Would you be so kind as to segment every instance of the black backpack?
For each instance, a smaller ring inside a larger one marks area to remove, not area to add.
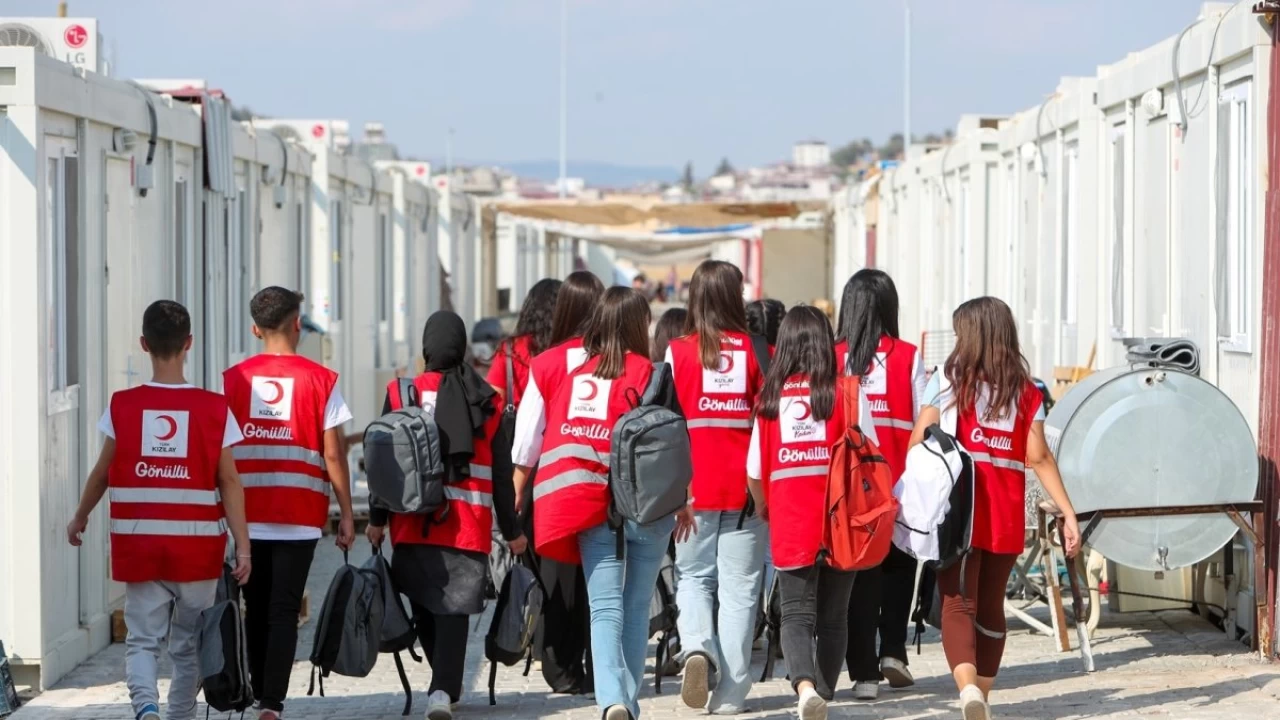
[[[318,670],[320,695],[324,696],[323,679],[331,673],[349,677],[366,677],[375,666],[381,643],[383,620],[385,609],[380,579],[376,570],[363,568],[358,569],[347,563],[348,553],[344,551],[344,563],[332,580],[319,613],[310,660],[313,665],[308,695],[314,694]]]
[[[485,639],[485,656],[490,662],[489,685],[489,705],[496,705],[496,684],[497,668],[499,663],[508,667],[525,660],[524,676],[529,674],[533,659],[532,646],[546,592],[537,573],[522,562],[517,562],[511,566],[502,582],[491,623]]]
[[[780,580],[780,573],[775,571],[773,578],[764,601],[767,644],[765,649],[766,653],[766,658],[760,682],[765,682],[771,679],[774,665],[776,660],[782,657],[781,646],[781,628],[782,622]]]
[[[222,712],[243,712],[253,705],[254,699],[250,679],[244,623],[240,610],[240,589],[237,581],[231,576],[232,566],[224,564],[223,573],[219,581],[214,605],[201,613],[197,645],[198,670],[206,703],[215,710]]]
[[[406,695],[406,700],[403,715],[409,715],[412,710],[412,690],[404,668],[401,653],[407,652],[414,661],[420,663],[423,659],[412,649],[418,638],[414,624],[402,601],[401,595],[392,579],[389,565],[379,546],[374,546],[372,556],[361,568],[361,572],[372,571],[378,579],[383,609],[382,624],[378,652],[393,654],[398,674]]]
[[[649,637],[659,636],[655,662],[655,692],[661,695],[661,681],[666,671],[666,661],[671,650],[673,637],[678,645],[678,639],[675,571],[671,557],[668,553],[663,559],[650,605]]]

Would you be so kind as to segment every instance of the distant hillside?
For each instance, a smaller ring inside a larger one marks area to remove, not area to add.
[[[624,188],[647,182],[677,182],[682,171],[675,167],[621,165],[602,162],[570,161],[568,168],[569,177],[583,177],[589,186]],[[507,169],[520,177],[554,182],[559,176],[559,161],[527,161],[525,162],[493,163],[498,166]]]

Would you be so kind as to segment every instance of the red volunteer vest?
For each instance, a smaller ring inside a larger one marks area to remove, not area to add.
[[[913,385],[914,362],[917,355],[916,345],[885,335],[880,340],[875,360],[862,379],[862,391],[867,398],[878,440],[878,445],[890,467],[895,483],[905,471],[906,457],[916,415]],[[847,363],[848,345],[846,341],[836,343],[837,363],[842,372]]]
[[[505,396],[507,392],[507,357],[510,352],[512,359],[512,371],[514,386],[511,400],[514,406],[518,407],[530,374],[530,365],[532,361],[532,339],[526,335],[517,337],[500,345],[489,368],[486,381]]]
[[[542,452],[533,486],[534,510],[534,534],[538,554],[559,562],[579,564],[581,560],[577,534],[605,522],[610,498],[607,482],[609,468],[611,432],[617,420],[633,407],[628,397],[639,397],[647,386],[653,366],[647,358],[627,353],[623,376],[610,380],[598,378],[591,374],[599,364],[599,358],[593,358],[580,368],[550,387],[538,386],[548,399],[545,406],[546,424]]]
[[[227,420],[227,401],[216,393],[190,388],[163,388],[145,385],[114,393],[110,402],[110,416],[115,431],[116,447],[108,473],[111,532],[111,573],[117,582],[193,582],[220,578],[226,544],[225,522],[217,490],[217,472]]]
[[[338,379],[338,374],[304,357],[260,354],[224,371],[224,389],[232,411],[243,426],[244,441],[233,449],[237,470],[244,486],[247,522],[323,527],[328,519],[330,499],[330,485],[324,458],[325,407]]]
[[[778,419],[758,417],[762,482],[766,498],[772,556],[776,567],[785,571],[814,565],[822,544],[825,521],[825,492],[832,445],[842,437],[846,424],[838,394],[832,416],[825,423],[814,418],[810,401],[809,383],[804,375],[796,375],[787,380],[782,390]]]
[[[581,337],[575,337],[546,350],[533,359],[530,364],[529,376],[536,383],[545,402],[550,398],[552,393],[569,373],[581,366],[587,360]]]
[[[973,407],[959,412],[957,419],[957,436],[974,459],[975,479],[975,504],[972,543],[974,547],[1001,554],[1019,554],[1024,548],[1025,503],[1027,439],[1035,416],[1044,399],[1032,383],[1028,382],[1022,391],[1015,416],[991,421],[980,420],[979,414]]]
[[[695,509],[709,511],[735,511],[744,507],[747,495],[746,480],[746,457],[750,444],[752,408],[763,382],[750,338],[746,333],[728,332],[722,338],[720,367],[709,371],[701,365],[697,334],[672,340],[669,347],[672,359],[676,393],[687,420],[690,434],[694,474],[691,491]]]

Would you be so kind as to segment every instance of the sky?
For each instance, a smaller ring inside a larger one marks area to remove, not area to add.
[[[70,16],[97,17],[121,78],[204,78],[236,102],[273,117],[346,118],[357,137],[366,121],[380,121],[403,153],[442,160],[452,127],[454,161],[512,162],[556,159],[559,152],[560,0],[70,0]],[[739,167],[788,159],[794,141],[822,138],[834,147],[858,137],[882,141],[903,126],[904,0],[568,0],[568,157],[573,160],[679,167],[691,160],[699,177],[708,174],[723,156]],[[917,136],[955,126],[960,113],[1007,114],[1034,106],[1054,90],[1061,76],[1095,74],[1096,68],[1177,33],[1197,16],[1200,0],[909,0],[912,8],[912,130]],[[53,14],[56,0],[2,0],[0,12],[10,16]]]

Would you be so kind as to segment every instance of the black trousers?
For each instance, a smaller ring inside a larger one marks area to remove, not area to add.
[[[572,608],[569,603],[564,585],[559,583],[544,601],[542,618],[535,640],[539,642],[543,676],[553,693],[580,694],[595,692],[591,659],[590,626],[590,612],[585,577],[579,566],[572,590]],[[542,564],[555,562],[543,558]]]
[[[819,695],[828,700],[833,698],[844,657],[848,637],[847,614],[855,573],[834,571],[823,562],[818,568],[778,571],[782,618],[781,643],[793,689],[802,680],[813,682]]]
[[[264,709],[282,712],[296,652],[299,614],[309,572],[318,540],[289,541],[251,540],[253,571],[244,592],[246,614],[245,621],[252,689]]]
[[[881,658],[891,657],[908,664],[908,654],[906,646],[917,567],[917,560],[892,545],[889,554],[881,567],[859,572],[849,601],[848,618],[849,639],[846,656],[850,677],[854,682],[877,682],[882,679],[879,667]],[[876,644],[877,633],[880,641],[878,652]]]
[[[428,692],[442,691],[448,694],[452,702],[458,702],[462,696],[466,650],[469,628],[469,615],[434,615],[423,606],[410,602],[416,630],[426,660],[433,672]]]

